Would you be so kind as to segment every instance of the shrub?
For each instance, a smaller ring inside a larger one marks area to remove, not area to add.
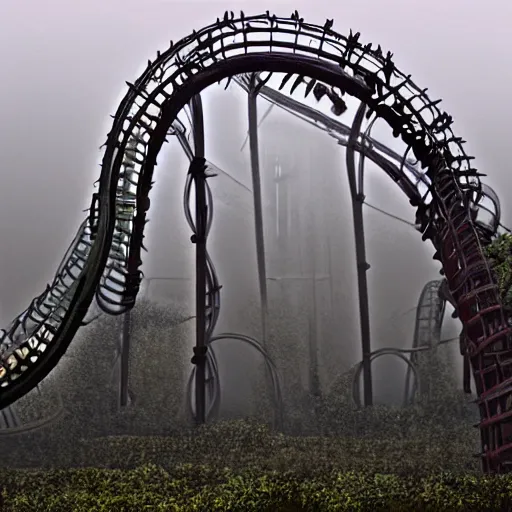
[[[9,472],[0,475],[3,486],[3,508],[4,512],[47,511],[57,512],[73,510],[77,512],[158,510],[163,511],[196,511],[200,510],[237,512],[264,511],[399,511],[495,511],[510,510],[512,481],[510,477],[479,478],[472,476],[460,476],[445,472],[435,476],[421,477],[402,477],[384,473],[375,474],[336,470],[309,479],[291,472],[260,471],[252,469],[241,472],[209,465],[181,465],[168,472],[152,463],[129,471],[88,469],[66,471],[32,472]]]
[[[187,421],[184,406],[184,392],[187,376],[190,325],[186,321],[188,317],[182,306],[157,304],[144,300],[139,300],[132,312],[132,324],[130,372],[130,385],[135,395],[135,404],[123,410],[118,409],[118,387],[113,375],[114,357],[119,338],[121,318],[104,316],[80,332],[59,365],[43,383],[44,400],[33,391],[16,403],[16,407],[22,414],[22,420],[31,421],[29,410],[41,411],[48,403],[52,404],[46,414],[53,412],[55,408],[57,391],[61,394],[65,412],[58,420],[37,431],[11,436],[0,436],[0,447],[2,453],[1,466],[37,465],[43,467],[67,463],[74,452],[79,439],[127,433],[139,435],[163,434],[180,429]],[[151,361],[151,372],[148,373],[147,361]]]
[[[491,243],[485,247],[485,253],[490,262],[494,274],[498,284],[501,297],[503,301],[508,307],[512,307],[512,234],[507,233],[497,236]]]

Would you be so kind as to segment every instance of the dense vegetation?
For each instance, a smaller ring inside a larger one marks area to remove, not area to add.
[[[472,455],[479,447],[477,432],[462,417],[436,422],[436,409],[440,403],[402,409],[376,407],[371,411],[351,411],[344,416],[347,431],[353,429],[352,435],[296,436],[273,432],[265,425],[245,420],[214,423],[196,430],[191,429],[172,436],[119,436],[83,439],[73,447],[47,452],[46,465],[67,468],[43,471],[0,469],[5,511],[45,510],[60,511],[218,510],[233,511],[288,510],[507,510],[512,480],[505,478],[481,478],[478,462]]]
[[[420,363],[420,371],[432,380],[433,392],[419,398],[414,405],[406,408],[377,405],[369,409],[354,409],[351,398],[353,371],[340,375],[328,394],[313,397],[300,384],[300,376],[288,353],[280,356],[278,331],[274,332],[270,350],[282,373],[290,372],[284,386],[285,423],[281,433],[270,428],[272,413],[269,400],[262,399],[253,418],[216,422],[198,429],[190,428],[184,406],[183,393],[189,367],[190,316],[179,308],[140,302],[133,312],[131,384],[135,399],[134,406],[120,412],[116,405],[117,388],[111,374],[120,320],[108,318],[93,326],[77,342],[66,363],[48,379],[47,395],[58,387],[62,392],[67,411],[56,423],[38,431],[11,437],[0,437],[0,486],[4,511],[58,511],[223,510],[228,511],[385,510],[507,510],[512,480],[505,478],[481,479],[478,459],[473,456],[479,449],[478,431],[473,427],[479,416],[467,396],[456,390],[452,367],[441,352],[428,355],[428,365]],[[41,407],[41,398],[32,393],[19,403],[20,415]],[[265,394],[260,382],[255,384],[258,396]],[[146,361],[152,360],[152,372],[147,371]]]
[[[506,233],[495,238],[485,249],[486,255],[489,259],[494,273],[497,280],[502,299],[505,304],[512,308],[512,234]]]

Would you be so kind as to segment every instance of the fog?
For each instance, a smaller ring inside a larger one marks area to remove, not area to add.
[[[501,196],[504,225],[512,224],[512,211],[507,196],[512,180],[508,172],[507,128],[512,106],[507,100],[509,75],[507,42],[512,5],[504,2],[470,3],[460,0],[417,3],[391,0],[373,10],[364,2],[196,2],[109,0],[84,2],[3,0],[0,5],[0,103],[3,121],[1,135],[0,246],[0,319],[2,327],[22,311],[51,279],[88,206],[101,159],[100,145],[104,142],[114,113],[126,90],[125,80],[133,82],[157,50],[212,22],[227,9],[254,14],[269,9],[284,17],[296,9],[309,22],[322,24],[326,18],[334,18],[337,32],[360,31],[362,41],[375,43],[393,52],[396,65],[422,87],[428,87],[431,97],[444,99],[442,107],[455,118],[454,132],[468,141],[468,152],[476,156],[475,165],[489,176],[483,179]],[[275,278],[285,272],[274,243],[276,220],[271,211],[274,190],[272,161],[277,156],[300,174],[293,201],[296,211],[311,212],[315,234],[315,272],[322,276],[328,269],[325,245],[330,239],[334,303],[326,298],[330,291],[321,283],[317,288],[324,311],[320,365],[325,371],[324,386],[361,358],[353,226],[343,150],[334,140],[275,108],[261,127],[261,145],[268,275]],[[247,131],[246,96],[233,84],[227,92],[216,85],[204,94],[207,137],[206,157],[227,173],[211,179],[216,205],[210,248],[222,285],[222,311],[217,332],[234,331],[260,336],[259,327],[251,319],[259,301],[248,146],[241,150]],[[439,263],[432,260],[433,250],[412,227],[366,207],[365,220],[373,347],[411,347],[418,298],[425,283],[439,278]],[[178,277],[186,280],[156,283],[146,295],[156,300],[170,296],[191,304],[194,250],[182,210],[182,192],[188,164],[176,140],[164,148],[155,177],[143,270],[147,277]],[[243,403],[245,375],[255,366],[252,353],[227,341],[219,347],[225,401],[239,404]],[[414,223],[414,211],[403,194],[380,169],[370,165],[366,175],[367,202]],[[374,386],[377,400],[394,401],[403,394],[403,364],[384,358],[374,365]],[[275,279],[269,282],[269,293],[277,298],[311,294],[296,282],[283,291]],[[382,125],[373,135],[398,150],[402,147]],[[459,325],[446,315],[442,337],[457,336]],[[292,255],[312,242],[289,235]],[[311,250],[297,268],[297,274],[311,274]],[[302,227],[290,227],[291,233],[306,233]],[[259,102],[260,117],[266,110],[267,102]]]

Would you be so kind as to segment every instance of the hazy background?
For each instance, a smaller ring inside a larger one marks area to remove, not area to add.
[[[361,31],[363,43],[373,42],[394,53],[394,61],[434,98],[443,97],[443,108],[455,117],[455,133],[468,141],[467,152],[476,156],[476,166],[489,177],[485,179],[501,196],[504,224],[512,223],[508,194],[510,183],[508,145],[509,118],[512,110],[508,97],[510,68],[507,64],[512,6],[507,2],[468,3],[461,0],[418,2],[391,0],[386,2],[268,1],[211,2],[150,0],[29,1],[3,0],[0,4],[0,105],[3,127],[0,131],[1,172],[0,203],[0,325],[7,325],[51,279],[90,202],[93,181],[98,177],[101,154],[98,148],[104,141],[114,112],[125,91],[125,80],[134,81],[159,49],[214,21],[228,9],[254,14],[270,10],[285,17],[296,9],[310,22],[322,24],[326,18],[334,18],[337,32]],[[439,278],[439,266],[430,259],[434,251],[409,227],[366,209],[370,290],[374,346],[411,346],[415,307],[424,283]],[[149,276],[190,276],[193,248],[181,210],[181,193],[187,163],[175,144],[171,146],[158,170],[148,229],[149,254],[145,254],[144,271]],[[207,157],[245,183],[250,183],[246,154],[239,153],[246,131],[243,94],[217,91],[208,94],[207,120],[221,122],[222,131],[210,123]],[[239,330],[237,313],[227,314],[239,302],[240,293],[256,293],[255,259],[245,259],[236,249],[253,245],[252,232],[236,240],[218,226],[241,205],[218,210],[215,236],[223,243],[212,241],[212,252],[224,287],[224,311],[219,330]],[[360,357],[354,258],[353,238],[347,239],[341,271],[349,283],[345,289],[344,340],[353,363]],[[367,201],[413,222],[413,210],[383,173],[368,172]],[[351,237],[350,208],[346,204],[337,213],[342,231]],[[447,320],[446,335],[457,334],[457,325]],[[348,185],[341,200],[348,200]],[[230,278],[239,288],[230,287]],[[379,386],[387,386],[383,376]],[[236,375],[227,378],[236,383]]]

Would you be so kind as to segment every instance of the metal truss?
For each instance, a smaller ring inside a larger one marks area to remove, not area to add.
[[[446,302],[442,297],[439,291],[442,284],[441,280],[428,282],[423,289],[418,302],[414,331],[413,344],[410,360],[412,364],[417,364],[419,353],[417,349],[427,347],[430,353],[434,351],[441,341],[441,332],[442,324],[445,312]],[[415,386],[417,387],[422,395],[430,396],[432,382],[427,381]],[[406,373],[405,394],[405,400],[412,401],[412,397],[407,397],[410,389],[411,366],[409,366]]]

